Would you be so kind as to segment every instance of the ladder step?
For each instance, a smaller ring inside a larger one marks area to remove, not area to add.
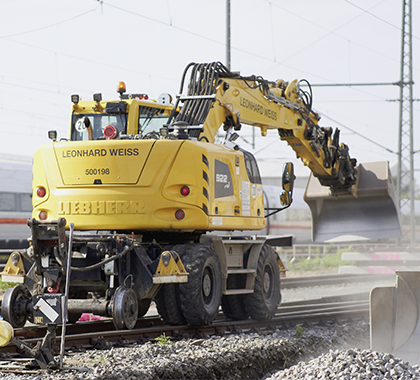
[[[228,269],[227,272],[228,276],[230,274],[255,274],[256,272],[256,270],[254,269],[248,269],[244,268],[246,269]]]
[[[231,289],[227,290],[222,294],[226,295],[243,294],[249,294],[253,293],[253,289]]]

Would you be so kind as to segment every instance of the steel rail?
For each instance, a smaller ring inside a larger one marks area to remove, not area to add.
[[[368,293],[358,294],[358,299],[342,297],[340,301],[335,297],[286,303],[281,305],[272,319],[267,321],[244,320],[240,321],[227,320],[220,312],[214,323],[208,326],[172,326],[164,325],[159,317],[149,317],[140,319],[133,330],[116,330],[110,320],[68,324],[65,342],[65,349],[74,351],[80,349],[103,348],[152,341],[163,334],[173,339],[192,338],[204,338],[211,335],[225,335],[246,332],[252,332],[273,331],[278,328],[282,328],[286,326],[332,320],[355,318],[368,318],[369,312]],[[45,327],[26,327],[21,329],[15,329],[15,335],[23,338],[26,343],[34,345],[41,340],[45,331]],[[19,354],[15,346],[10,344],[5,347],[0,348],[0,353],[15,357]],[[57,349],[61,342],[58,329],[57,334],[56,345]]]
[[[339,284],[349,283],[370,282],[385,281],[395,279],[395,274],[336,274],[332,275],[325,275],[315,276],[284,278],[281,279],[281,288],[284,289],[304,287],[321,286],[325,286]]]

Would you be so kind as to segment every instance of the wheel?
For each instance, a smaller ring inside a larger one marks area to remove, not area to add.
[[[158,310],[159,314],[165,323],[171,325],[185,325],[187,322],[184,316],[180,305],[179,284],[164,284],[160,289],[155,298],[156,305]],[[182,262],[184,263],[184,258],[188,248],[184,245],[179,244],[179,245],[165,247],[164,250],[173,250],[177,252],[180,257]]]
[[[113,304],[113,321],[115,326],[117,330],[133,329],[136,324],[138,316],[138,303],[136,294],[133,289],[128,289],[124,287],[120,286],[117,289],[114,295]]]
[[[259,320],[264,320],[271,319],[275,313],[278,304],[280,300],[280,272],[277,259],[277,255],[272,247],[266,244],[264,244],[259,256],[254,288],[254,293],[245,295],[245,307],[252,319]]]
[[[221,299],[221,304],[223,312],[226,317],[230,319],[237,320],[244,320],[249,318],[249,314],[245,307],[244,299],[244,295],[238,294],[234,295],[223,295]],[[244,288],[246,277],[239,275],[230,275],[227,280],[227,289],[239,289]]]
[[[15,328],[19,328],[24,326],[27,320],[30,316],[27,311],[27,304],[31,301],[31,296],[26,286],[20,284],[12,288],[8,288],[5,293],[3,297],[1,312],[2,317],[8,322]]]
[[[212,247],[200,244],[191,247],[187,252],[184,259],[184,265],[188,274],[188,282],[179,284],[181,307],[184,316],[188,323],[192,325],[208,325],[213,321],[218,311],[221,299],[222,292],[221,271],[220,264],[216,253]]]

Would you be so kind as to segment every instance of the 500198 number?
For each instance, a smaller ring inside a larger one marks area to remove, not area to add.
[[[95,168],[91,169],[86,169],[85,171],[85,175],[109,175],[110,173],[110,169],[108,168],[100,168],[98,169]]]

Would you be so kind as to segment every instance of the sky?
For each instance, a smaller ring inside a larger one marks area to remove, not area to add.
[[[116,86],[119,81],[125,81],[129,93],[143,92],[154,98],[165,92],[177,95],[184,67],[191,62],[226,61],[226,0],[203,1],[199,0],[60,0],[17,0],[0,2],[0,154],[31,156],[42,143],[48,142],[47,131],[58,130],[59,137],[68,137],[72,93],[88,101],[94,93],[103,93],[103,99],[117,99]],[[400,80],[402,1],[394,0],[231,0],[231,69],[245,75],[255,74],[270,80],[307,79],[311,84],[378,83],[393,83]],[[313,87],[313,108],[321,114],[320,126],[340,127],[342,140],[350,147],[350,154],[360,162],[397,160],[399,117],[399,86],[384,86],[342,87]],[[243,148],[252,151],[260,162],[276,159],[297,162],[293,150],[284,142],[280,142],[276,131],[270,131],[263,139],[256,130],[255,147],[251,146],[252,128],[243,128],[240,143]],[[420,0],[412,0],[413,26],[413,79],[420,77],[420,24]],[[414,101],[414,150],[420,150],[420,102]],[[414,155],[416,176],[420,178],[420,152]],[[420,93],[415,83],[413,97],[418,100]]]

